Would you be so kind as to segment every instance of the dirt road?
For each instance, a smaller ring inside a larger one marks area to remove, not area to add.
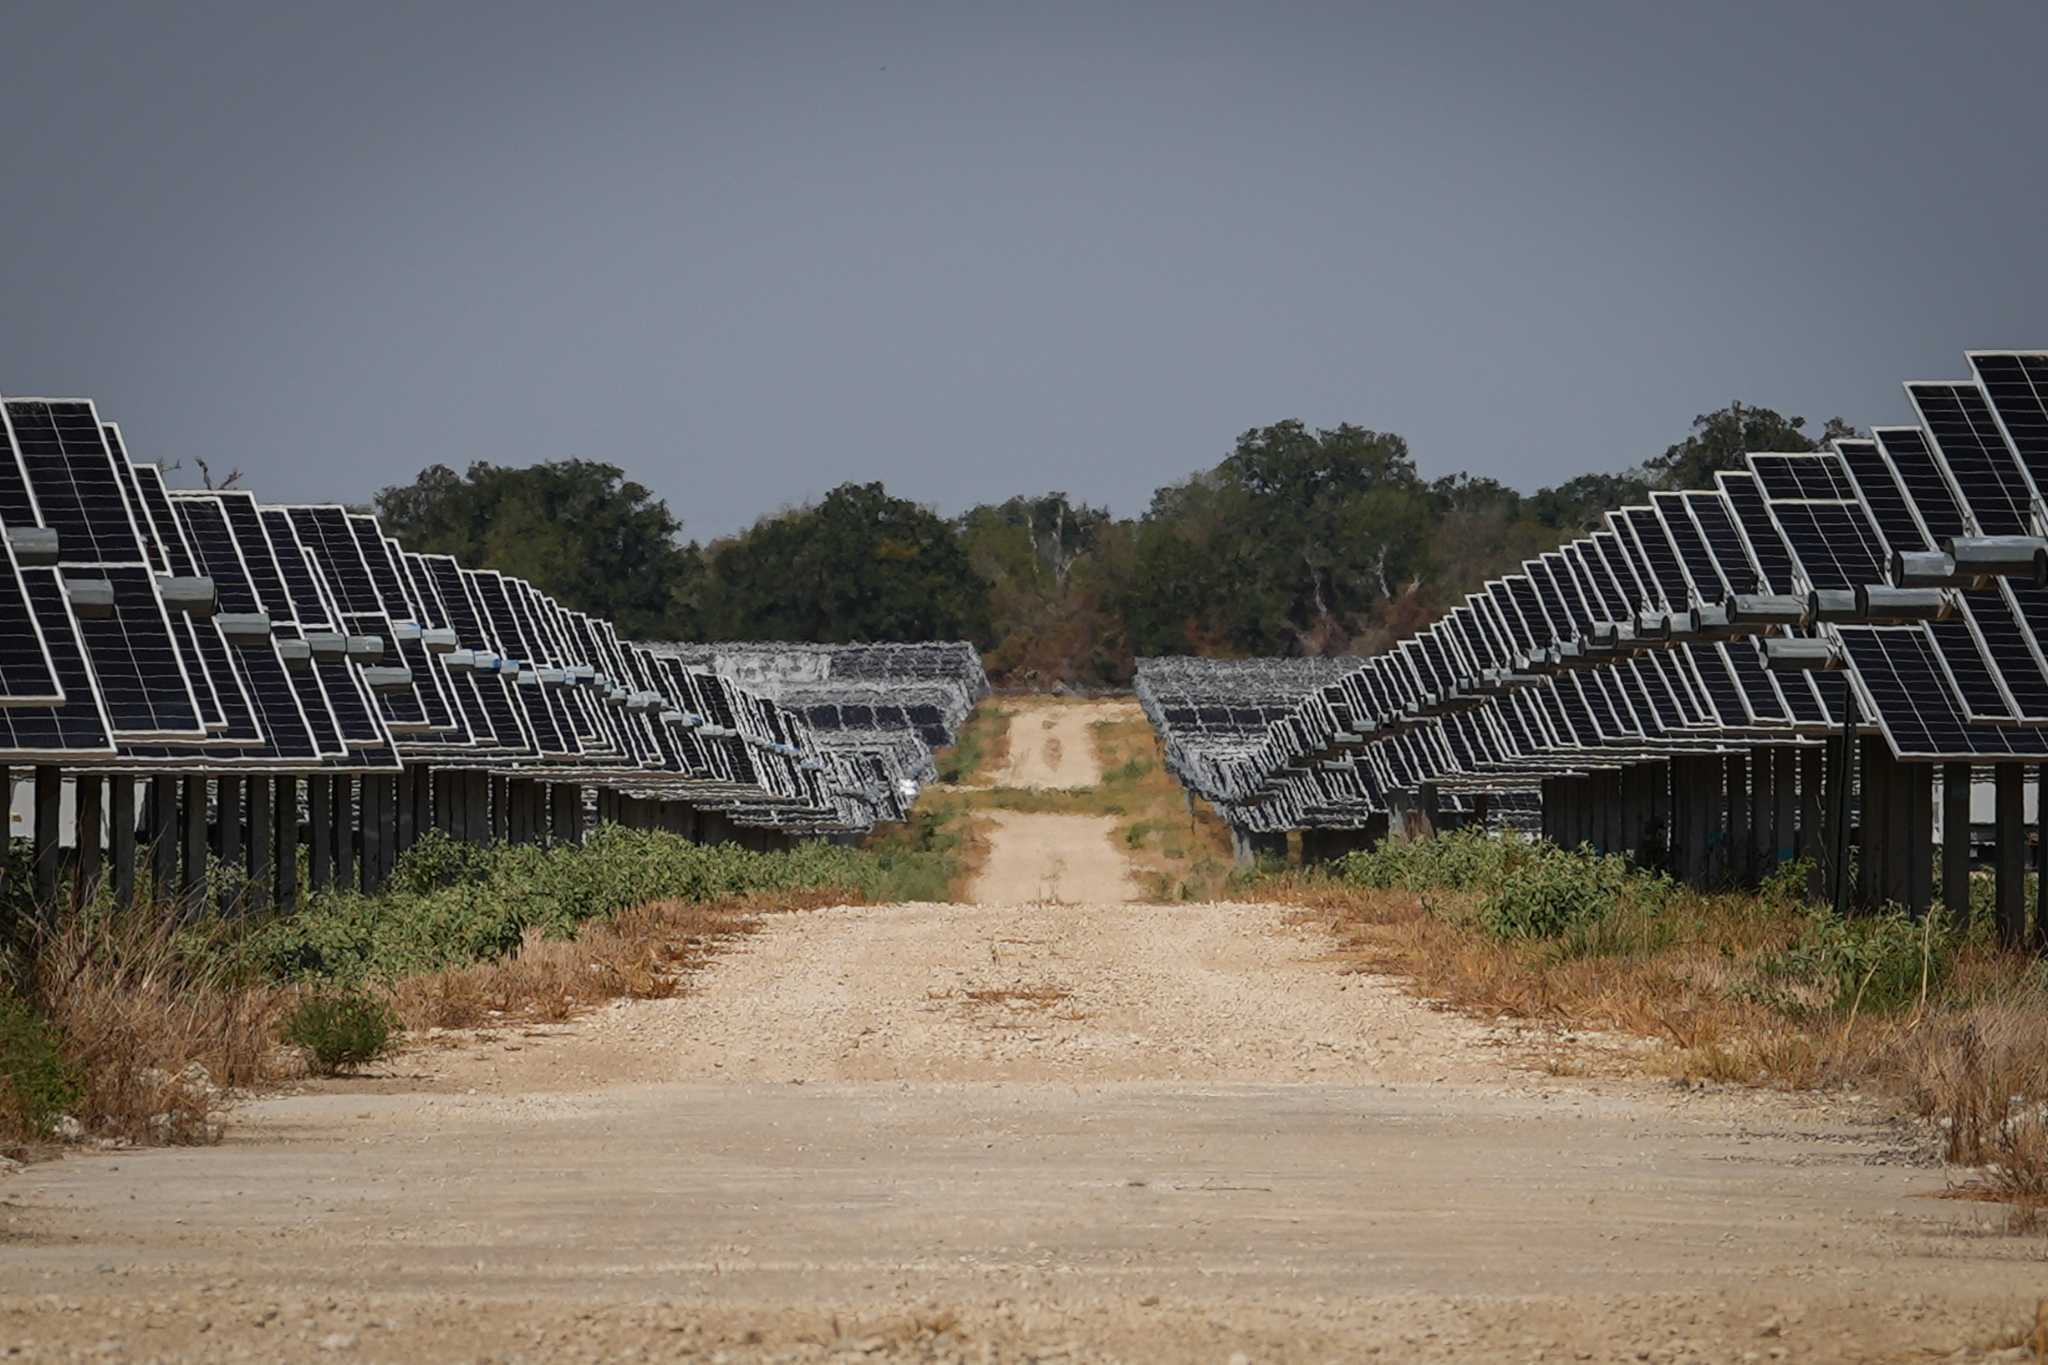
[[[575,1024],[414,1051],[385,1078],[242,1106],[222,1148],[85,1154],[0,1180],[0,1346],[39,1359],[606,1360],[624,1358],[1293,1360],[1919,1360],[2021,1328],[2048,1285],[2040,1241],[1997,1233],[1997,1209],[1935,1198],[1943,1176],[1851,1103],[1546,1076],[1521,1039],[1426,1007],[1383,980],[1339,973],[1320,938],[1274,906],[1065,903],[1002,871],[1006,904],[846,908],[774,917],[675,999],[614,1007]],[[1029,867],[1053,833],[1034,816],[1000,825],[994,864]],[[1073,821],[1067,877],[1110,847],[1096,821]],[[1094,871],[1067,889],[1103,891]]]
[[[1007,765],[998,777],[998,785],[1017,788],[1050,789],[1084,789],[1100,781],[1101,771],[1089,728],[1097,721],[1123,719],[1138,713],[1134,703],[1113,701],[1096,703],[1073,702],[1039,707],[1021,707],[1013,716],[1009,729],[1010,744]]]
[[[1114,822],[1111,818],[991,811],[984,813],[995,829],[988,857],[973,886],[970,900],[979,905],[1029,905],[1039,903],[1114,903],[1130,899],[1134,891],[1130,867],[1113,844]]]

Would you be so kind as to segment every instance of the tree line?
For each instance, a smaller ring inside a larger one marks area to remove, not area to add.
[[[1122,518],[1058,492],[1016,496],[948,518],[875,482],[842,484],[814,503],[769,515],[732,537],[690,542],[665,502],[613,464],[573,458],[516,469],[478,461],[461,474],[442,464],[374,496],[385,529],[413,549],[448,553],[530,579],[573,607],[610,617],[637,639],[974,640],[997,680],[1026,685],[1120,686],[1129,682],[1135,658],[1153,654],[1284,655],[1370,653],[1429,620],[1490,578],[1593,527],[1602,513],[1661,488],[1698,488],[1751,451],[1804,451],[1852,429],[1836,418],[1810,436],[1804,418],[1739,403],[1696,417],[1686,437],[1622,473],[1587,473],[1529,494],[1469,473],[1423,478],[1403,437],[1349,424],[1318,430],[1292,420],[1245,431],[1219,464],[1157,490],[1141,515]]]

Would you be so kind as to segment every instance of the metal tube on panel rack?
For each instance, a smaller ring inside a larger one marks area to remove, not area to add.
[[[417,785],[420,774],[414,765],[405,765],[395,777],[395,799],[393,840],[391,850],[394,859],[412,846],[415,836],[415,813]]]
[[[2017,950],[2024,943],[2026,910],[2024,884],[2027,859],[2024,804],[2025,772],[2021,765],[2007,763],[1993,766],[1996,799],[1994,864],[1995,870],[1995,927],[2002,946]]]
[[[182,892],[187,913],[194,913],[203,905],[207,882],[209,795],[207,778],[199,775],[187,775],[183,780],[182,804],[183,872]]]
[[[1746,884],[1749,880],[1748,853],[1750,845],[1749,820],[1751,805],[1749,756],[1745,750],[1727,755],[1724,763],[1726,790],[1722,866],[1719,880],[1730,885]]]
[[[297,858],[299,842],[298,782],[293,776],[281,776],[276,779],[274,792],[275,854],[273,889],[273,905],[280,913],[291,914],[299,910],[298,862]]]
[[[1902,855],[1906,880],[1904,905],[1915,918],[1924,916],[1931,910],[1934,878],[1934,820],[1933,797],[1934,769],[1929,765],[1905,765],[1896,776],[1902,800],[1899,804],[1904,833]]]
[[[1806,860],[1808,865],[1808,899],[1818,902],[1826,897],[1828,857],[1827,827],[1824,773],[1832,743],[1814,745],[1800,751],[1798,776],[1799,812],[1797,839],[1798,856]]]
[[[1749,845],[1745,855],[1746,865],[1745,883],[1754,885],[1768,875],[1772,865],[1773,834],[1772,826],[1774,766],[1775,752],[1769,748],[1759,747],[1751,751],[1749,769],[1751,792],[1749,816]]]
[[[243,861],[242,838],[243,803],[241,778],[224,774],[216,779],[216,810],[214,822],[214,853],[224,866],[239,869]],[[233,892],[229,887],[222,887],[219,908],[226,915],[234,912],[239,908],[232,902]]]
[[[344,774],[332,777],[331,825],[332,829],[331,862],[335,890],[347,890],[356,879],[356,802],[354,778]]]
[[[2048,948],[2048,823],[2043,823],[2045,809],[2041,803],[2041,797],[2048,788],[2048,761],[2036,767],[2036,900],[2030,947],[2032,951],[2039,953]]]
[[[135,893],[137,848],[136,832],[135,780],[128,775],[116,773],[109,780],[109,838],[114,904],[124,909],[133,905]]]
[[[55,905],[60,863],[62,772],[56,765],[37,765],[34,770],[32,831],[33,887],[37,908],[46,913]]]
[[[1944,910],[1951,928],[1967,928],[1970,917],[1970,868],[1972,848],[1971,792],[1973,768],[1966,762],[1954,762],[1943,765],[1941,882]]]
[[[382,845],[379,872],[380,886],[388,882],[395,871],[400,851],[398,836],[400,821],[400,785],[399,774],[393,773],[379,777]]]
[[[179,781],[174,775],[160,774],[150,778],[149,818],[152,895],[158,902],[167,902],[175,895],[180,837],[178,806]]]
[[[505,775],[493,774],[488,778],[489,826],[489,838],[492,843],[508,843],[511,837],[508,798],[507,794],[511,779]]]
[[[1773,754],[1773,798],[1774,808],[1768,870],[1775,871],[1778,865],[1795,860],[1797,856],[1799,787],[1798,774],[1799,752],[1791,747],[1782,747]]]
[[[1855,752],[1857,776],[1857,809],[1851,824],[1854,834],[1856,874],[1852,908],[1869,910],[1881,905],[1885,895],[1883,845],[1883,833],[1889,810],[1888,772],[1882,762],[1884,745],[1881,737],[1867,734],[1860,737]]]
[[[245,798],[247,815],[245,908],[259,913],[270,906],[274,856],[273,780],[267,776],[255,776],[247,780]]]
[[[385,830],[384,783],[382,777],[367,773],[360,782],[360,819],[361,845],[358,861],[358,884],[362,894],[371,895],[382,887]]]
[[[334,874],[332,798],[333,779],[316,774],[308,778],[309,890],[317,895],[333,884]]]
[[[90,901],[102,874],[103,778],[97,774],[80,774],[74,781],[74,837],[76,852],[74,879],[74,903],[81,905]]]

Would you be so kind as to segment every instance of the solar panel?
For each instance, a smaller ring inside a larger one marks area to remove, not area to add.
[[[1905,491],[1874,440],[1839,440],[1834,446],[1846,463],[1857,493],[1891,550],[1910,552],[1932,549]]]
[[[1841,466],[1835,460],[1811,454],[1753,453],[1746,457],[1750,470],[1757,478],[1766,497],[1776,501],[1807,500],[1840,501],[1853,499],[1854,493]]]
[[[1943,681],[1930,643],[1924,633],[1910,627],[1852,627],[1839,627],[1839,635],[1859,693],[1895,753],[1904,758],[1928,759],[2030,756],[2048,752],[2048,735],[2036,729],[1970,726]]]
[[[2027,473],[2037,494],[2048,485],[2048,354],[2021,352],[1971,352],[1968,357],[1997,425]]]
[[[291,601],[293,618],[307,631],[334,631],[337,625],[336,613],[288,513],[283,508],[263,507],[258,514],[276,559],[280,580]]]
[[[65,699],[54,706],[29,705],[0,707],[0,748],[16,761],[44,758],[63,761],[114,754],[112,728],[86,663],[76,619],[54,569],[30,568],[20,570],[30,607],[50,651],[54,670]]]
[[[2001,588],[1961,592],[1963,611],[1953,618],[1926,623],[1935,651],[1971,723],[2005,723],[2032,718],[2048,719],[2048,677],[2034,658],[2013,607]],[[1944,526],[1944,534],[1961,534],[1962,517],[1945,474],[1939,470],[1929,448],[1916,428],[1885,428],[1870,442],[1841,442],[1860,494],[1878,519],[1892,550],[1925,551],[1935,547],[1926,530],[1930,524]],[[1894,450],[1904,457],[1904,465],[1890,457]]]
[[[531,659],[534,651],[521,632],[501,575],[493,571],[461,570],[462,576],[479,606],[480,616],[496,642],[496,648],[506,659],[522,664]],[[571,752],[569,740],[563,735],[543,689],[513,687],[514,704],[522,711],[535,748],[543,756],[562,756]]]
[[[0,706],[34,705],[55,706],[66,700],[53,658],[11,545],[0,535]]]
[[[1509,575],[1504,581],[1510,598],[1536,648],[1547,649],[1559,639],[1556,629],[1544,611],[1526,574]]]
[[[2031,533],[2031,491],[2014,455],[2006,445],[1982,393],[1971,383],[1915,382],[1905,387],[1937,452],[1983,535],[2022,535]]]
[[[263,645],[240,645],[227,649],[227,660],[249,702],[259,737],[234,751],[239,759],[264,763],[318,763],[321,756],[297,689],[273,641]],[[183,493],[170,502],[206,574],[214,580],[220,600],[252,604],[240,610],[262,611],[248,562],[234,534],[220,495]]]
[[[412,674],[413,686],[425,727],[434,733],[415,742],[428,742],[440,748],[469,746],[470,737],[447,694],[445,674],[414,628],[423,625],[421,612],[413,600],[410,583],[402,574],[390,542],[379,534],[374,518],[351,513],[350,524],[393,621],[394,637],[386,642]]]
[[[1885,427],[1873,429],[1873,443],[1888,460],[1904,491],[1912,513],[1925,532],[1925,548],[1933,549],[1941,539],[1971,534],[1971,522],[1953,486],[1919,427]]]
[[[271,616],[273,636],[280,642],[304,640],[297,616],[297,600],[284,571],[270,528],[252,496],[237,491],[215,494],[229,538],[261,606]],[[285,668],[285,678],[297,699],[314,755],[323,758],[346,758],[349,749],[320,673],[312,668]],[[299,547],[285,520],[286,541],[294,557],[300,557]]]
[[[493,636],[489,632],[467,576],[454,559],[441,555],[424,556],[424,562],[433,578],[450,628],[455,630],[461,648],[500,652]],[[495,673],[465,675],[488,721],[492,742],[507,755],[530,755],[537,751],[523,708],[516,706],[502,677]]]
[[[1625,551],[1632,541],[1636,553],[1639,570],[1647,570],[1646,588],[1653,588],[1666,611],[1681,611],[1691,605],[1691,590],[1672,543],[1653,507],[1624,508],[1622,515],[1628,534],[1623,543]]]
[[[130,514],[142,542],[147,563],[154,572],[165,574],[170,572],[168,562],[144,510],[139,488],[117,424],[104,423],[103,432]]]
[[[308,553],[319,562],[340,610],[344,615],[381,616],[384,609],[358,548],[344,508],[333,506],[291,506],[286,509]]]
[[[1651,495],[1652,506],[1673,546],[1693,599],[1702,602],[1719,604],[1727,599],[1729,588],[1709,547],[1687,511],[1687,497],[1674,493],[1656,493]]]
[[[90,401],[18,399],[6,401],[7,420],[43,525],[59,531],[60,564],[143,564],[147,563],[101,424]]]
[[[1719,492],[1695,491],[1684,495],[1685,510],[1692,520],[1721,580],[1736,594],[1760,592],[1761,575],[1742,538],[1727,500]]]
[[[110,615],[80,619],[79,628],[93,674],[117,738],[157,739],[204,738],[207,732],[168,619],[148,567],[137,565],[98,567],[89,572],[111,584],[114,600]]]
[[[168,490],[159,467],[153,464],[131,464],[130,469],[139,500],[155,540],[165,557],[169,574],[176,576],[190,576],[196,573],[195,558],[179,521],[170,508]]]
[[[1761,591],[1773,593],[1789,593],[1795,590],[1790,556],[1782,536],[1770,517],[1761,487],[1754,476],[1745,472],[1721,472],[1716,475],[1716,483],[1727,500],[1738,532],[1761,577]]]
[[[382,610],[397,622],[415,619],[408,614],[409,600],[399,577],[395,561],[391,558],[386,541],[374,516],[361,513],[349,513],[347,522],[359,553],[380,599]]]
[[[1772,502],[1770,510],[1812,589],[1852,590],[1859,585],[1888,582],[1888,568],[1880,541],[1862,511],[1853,503]]]

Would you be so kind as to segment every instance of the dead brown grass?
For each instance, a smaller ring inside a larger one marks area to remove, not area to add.
[[[1910,1008],[1892,1013],[1831,1009],[1821,1000],[1767,1003],[1742,989],[1762,959],[1790,947],[1799,932],[1799,912],[1743,895],[1689,897],[1683,904],[1683,931],[1655,951],[1569,958],[1547,944],[1498,940],[1468,919],[1469,897],[1360,888],[1308,879],[1260,886],[1258,896],[1299,906],[1301,920],[1324,926],[1345,969],[1401,978],[1426,998],[1481,1017],[1522,1019],[1568,1031],[1611,1034],[1616,1045],[1545,1049],[1539,1064],[1556,1074],[1602,1065],[1684,1079],[1788,1088],[1847,1087],[1889,1098],[1899,1109],[1934,1123],[1948,1161],[1985,1168],[1978,1185],[2017,1207],[2048,1209],[2048,996],[2037,961],[1979,945],[1961,949],[1947,975]]]
[[[295,995],[284,987],[239,984],[191,939],[204,929],[180,929],[176,911],[148,904],[126,912],[69,915],[32,931],[23,985],[61,1035],[84,1092],[72,1115],[94,1138],[163,1143],[200,1143],[219,1137],[210,1116],[227,1090],[262,1085],[298,1071],[296,1060],[275,1045],[279,1022]],[[15,1131],[15,1141],[35,1141],[46,1135]]]
[[[749,897],[706,903],[656,901],[605,920],[586,923],[572,940],[547,940],[530,931],[517,954],[504,959],[400,979],[389,991],[391,1002],[408,1029],[471,1028],[524,1022],[559,1023],[617,999],[654,999],[675,995],[691,972],[736,938],[755,931],[767,914],[847,903],[845,893],[821,890]]]
[[[1048,1009],[1070,998],[1072,992],[1054,983],[1045,982],[1036,984],[980,988],[961,992],[962,1001],[972,1005],[991,1007],[1011,1007]]]
[[[222,1132],[215,1117],[231,1091],[259,1088],[304,1074],[303,1060],[277,1042],[282,1022],[302,992],[291,986],[241,984],[230,974],[231,953],[208,951],[207,936],[226,941],[235,926],[215,921],[185,923],[173,907],[144,906],[128,912],[72,914],[38,931],[23,959],[25,978],[17,984],[57,1028],[84,1090],[73,1114],[90,1138],[160,1144],[215,1142]],[[516,955],[497,961],[403,978],[383,990],[404,1024],[414,1030],[560,1022],[618,998],[661,998],[681,989],[692,971],[771,914],[847,902],[845,892],[819,890],[739,898],[715,903],[655,902],[583,927],[574,939],[550,941],[531,934]],[[0,1112],[0,1147],[31,1154],[51,1148],[49,1137]]]

